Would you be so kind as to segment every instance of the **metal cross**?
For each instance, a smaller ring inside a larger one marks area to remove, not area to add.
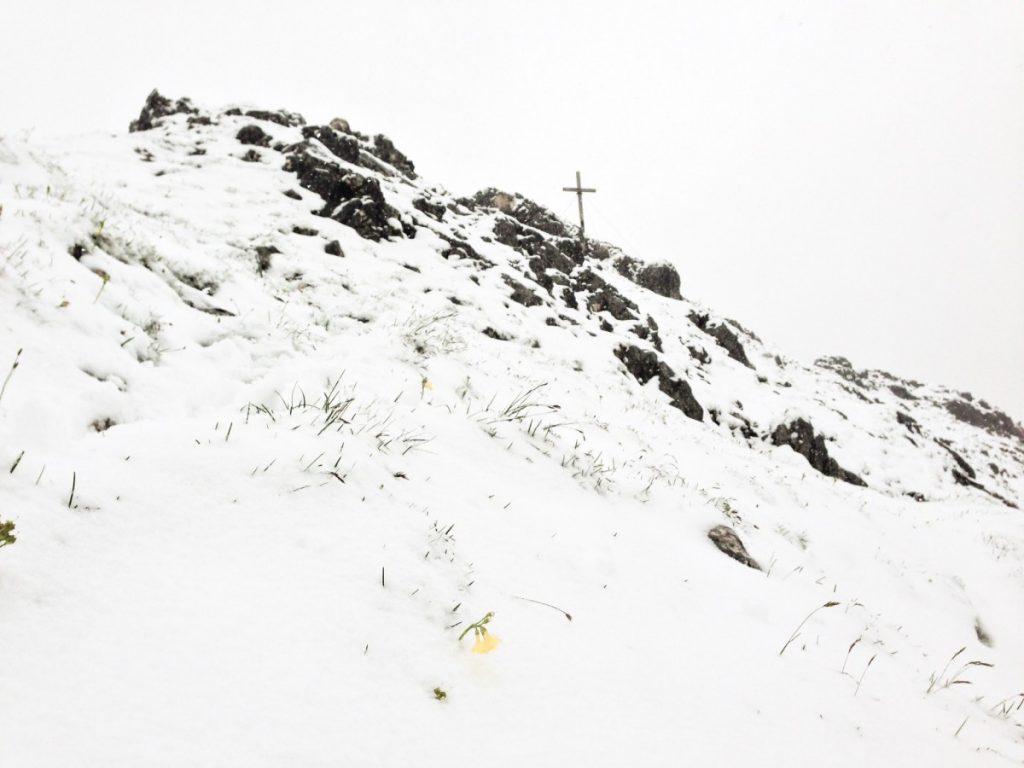
[[[578,203],[580,223],[580,238],[584,254],[586,251],[585,226],[583,208],[583,193],[596,193],[596,188],[583,188],[581,182],[581,175],[579,171],[576,172],[576,187],[564,187],[563,191],[575,192],[578,199]]]

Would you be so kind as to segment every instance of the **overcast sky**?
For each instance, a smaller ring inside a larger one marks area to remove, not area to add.
[[[427,178],[463,195],[490,185],[521,192],[574,219],[575,200],[561,191],[578,168],[598,193],[587,198],[588,230],[646,260],[670,260],[681,270],[684,295],[706,302],[807,362],[822,354],[843,354],[857,365],[970,390],[1024,420],[1024,5],[1016,0],[843,2],[772,0],[647,3],[438,1],[294,2],[88,2],[36,0],[6,4],[0,63],[0,133],[35,125],[49,133],[125,129],[152,87],[211,106],[237,101],[298,110],[313,122],[343,115],[360,131],[388,133]]]

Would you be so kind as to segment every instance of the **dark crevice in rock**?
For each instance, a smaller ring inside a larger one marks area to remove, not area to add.
[[[672,405],[683,412],[686,416],[697,421],[703,421],[703,408],[696,400],[688,383],[678,378],[672,368],[658,358],[655,352],[630,345],[621,345],[613,352],[638,382],[643,385],[654,378],[658,378],[659,390],[669,396]]]
[[[813,468],[824,475],[838,479],[851,484],[866,487],[866,483],[857,475],[844,469],[829,455],[825,438],[815,433],[812,425],[804,419],[796,419],[788,425],[779,425],[772,435],[772,443],[777,446],[787,446],[805,457]]]
[[[724,525],[718,525],[708,531],[708,537],[721,552],[740,563],[756,570],[762,570],[758,562],[750,556],[738,535],[730,528]]]

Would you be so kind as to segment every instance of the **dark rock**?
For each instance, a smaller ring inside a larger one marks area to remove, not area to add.
[[[614,354],[642,386],[657,376],[660,390],[669,396],[672,405],[683,412],[687,417],[699,421],[703,421],[703,409],[694,397],[688,383],[677,378],[673,370],[652,351],[633,346],[622,345],[617,348]]]
[[[374,155],[395,168],[404,175],[411,179],[415,179],[416,175],[413,162],[395,147],[392,141],[385,136],[379,134],[374,137]]]
[[[759,564],[750,556],[741,540],[731,528],[723,525],[718,525],[708,531],[708,537],[720,551],[740,563],[756,570],[762,570]]]
[[[257,268],[258,273],[262,275],[272,267],[272,255],[282,252],[274,246],[257,246],[255,249],[256,254]]]
[[[911,498],[917,502],[922,503],[927,501],[927,499],[922,493],[911,491],[907,491],[904,495]]]
[[[533,306],[541,305],[544,301],[533,291],[506,274],[503,274],[502,277],[505,283],[514,290],[510,298],[514,301],[528,307]]]
[[[904,386],[896,384],[897,385],[889,385],[889,389],[899,398],[912,401],[920,399],[914,395]]]
[[[449,259],[454,256],[458,259],[468,259],[477,261],[489,267],[494,265],[482,256],[466,241],[445,235],[437,231],[437,235],[450,246],[441,252],[442,258]]]
[[[646,340],[650,341],[657,351],[663,352],[662,342],[658,332],[658,328],[657,324],[652,317],[648,315],[645,325],[638,324],[629,329],[640,338]]]
[[[566,306],[572,309],[578,309],[578,303],[575,294],[569,287],[562,290],[562,299]]]
[[[710,356],[705,349],[692,346],[688,346],[687,348],[692,359],[693,359],[702,365],[707,365],[711,360]]]
[[[189,99],[183,98],[173,101],[161,95],[155,88],[148,96],[137,120],[131,122],[129,126],[129,132],[133,132],[149,130],[156,126],[162,118],[175,114],[198,114],[198,109],[194,107]]]
[[[202,156],[207,154],[207,149],[197,146],[188,152],[190,156]]]
[[[749,368],[754,369],[746,355],[744,349],[737,336],[725,323],[717,324],[709,323],[709,316],[705,314],[699,314],[691,311],[687,317],[702,331],[713,338],[719,346],[726,350],[729,357]]]
[[[223,113],[226,116],[241,116],[242,112],[241,109],[237,108],[230,108]]]
[[[497,331],[490,327],[487,327],[483,329],[482,333],[487,336],[493,339],[503,341],[509,341],[512,337],[506,334],[501,333]]]
[[[1024,441],[1024,428],[1014,422],[1012,418],[1006,414],[994,409],[984,410],[965,400],[950,400],[945,403],[945,408],[953,417],[962,422],[996,435]]]
[[[80,261],[81,259],[87,252],[86,246],[80,243],[74,243],[68,251],[76,261]]]
[[[638,310],[637,304],[623,296],[612,286],[605,281],[592,270],[586,269],[573,279],[573,288],[577,291],[588,291],[589,295],[586,302],[588,309],[592,312],[608,311],[616,320],[635,320],[639,318],[630,310]]]
[[[962,473],[972,480],[976,479],[976,472],[957,451],[953,449],[948,441],[936,438],[935,442],[950,454]],[[954,475],[958,473],[954,469]]]
[[[305,147],[299,145],[291,151],[283,170],[296,173],[302,187],[320,196],[325,204],[319,213],[355,229],[358,234],[366,239],[377,241],[399,234],[412,235],[405,226],[393,226],[392,221],[401,219],[399,213],[385,202],[383,194],[377,181],[318,158],[309,153]]]
[[[777,446],[785,445],[805,457],[813,468],[825,475],[855,485],[866,487],[866,483],[857,475],[844,469],[829,455],[825,438],[815,433],[811,424],[803,419],[797,419],[788,425],[779,425],[772,435],[772,443]]]
[[[335,156],[352,164],[360,164],[360,149],[358,141],[351,136],[336,131],[330,127],[318,126],[307,126],[302,129],[303,138],[317,140]]]
[[[920,425],[910,416],[898,410],[897,415],[897,422],[907,428],[911,433],[920,435],[921,433]]]
[[[338,240],[332,240],[325,245],[324,250],[327,254],[340,257],[344,257],[345,255]]]
[[[437,203],[433,203],[422,197],[414,198],[412,203],[413,207],[425,214],[430,216],[438,221],[442,221],[447,210],[444,205]]]
[[[255,110],[250,110],[245,113],[248,116],[258,120],[262,120],[272,122],[285,127],[293,127],[305,125],[305,120],[302,115],[282,110],[275,111]]]
[[[286,197],[297,200],[301,200],[302,196],[297,192],[293,190],[288,190],[283,193]]]
[[[646,265],[642,265],[636,260],[626,255],[616,260],[614,265],[617,271],[631,281],[657,294],[672,299],[681,300],[680,287],[681,283],[679,275],[676,269],[668,263]]]
[[[257,151],[253,149],[249,149],[246,153],[241,156],[241,160],[248,162],[257,162],[261,159],[261,155]]]
[[[300,226],[293,226],[292,231],[293,233],[304,236],[315,236],[319,234],[318,230],[306,227]]]
[[[271,140],[271,136],[266,133],[257,125],[252,124],[243,127],[236,133],[236,139],[244,145],[252,145],[265,147],[268,146]]]
[[[564,223],[548,209],[518,194],[511,194],[492,188],[487,188],[476,193],[470,202],[480,206],[495,208],[513,218],[519,223],[553,236],[561,238],[570,237],[570,232]]]

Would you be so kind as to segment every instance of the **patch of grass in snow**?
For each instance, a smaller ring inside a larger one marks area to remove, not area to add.
[[[13,532],[15,527],[14,523],[10,521],[0,521],[0,548],[10,545],[16,542],[17,539]]]
[[[942,690],[957,685],[971,685],[974,683],[964,676],[968,670],[974,667],[993,667],[993,664],[978,660],[973,660],[962,663],[953,673],[947,674],[949,670],[966,649],[966,645],[952,655],[940,672],[930,675],[928,687],[925,694],[930,694],[938,690]]]

